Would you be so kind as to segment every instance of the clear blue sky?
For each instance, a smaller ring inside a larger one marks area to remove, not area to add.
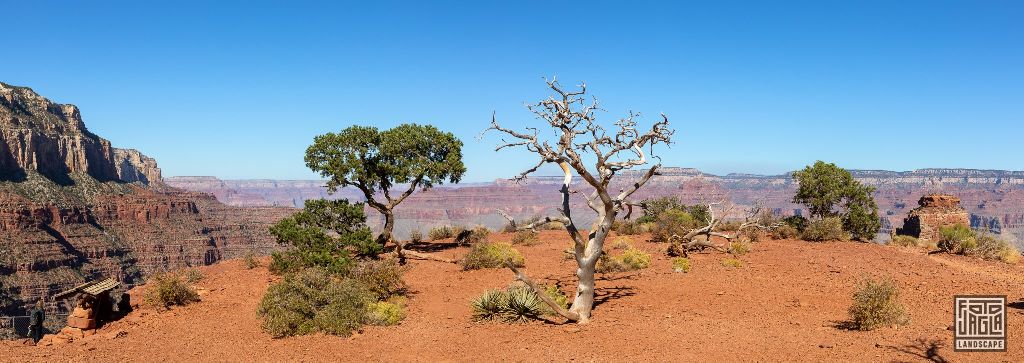
[[[669,115],[677,131],[676,145],[662,153],[666,165],[697,167],[710,172],[781,173],[823,158],[848,168],[904,170],[928,167],[1024,169],[1024,1],[858,1],[742,2],[708,1],[679,4],[636,2],[428,2],[178,1],[3,1],[3,51],[0,55],[0,81],[29,87],[58,102],[79,104],[88,127],[118,146],[136,148],[157,159],[166,175],[213,175],[225,178],[312,178],[301,157],[315,135],[359,124],[388,128],[402,122],[431,123],[453,132],[466,143],[467,182],[512,176],[534,160],[519,152],[492,152],[497,138],[476,139],[494,111],[510,127],[535,122],[521,105],[548,96],[541,77],[555,75],[566,83],[586,82],[608,111],[604,116],[610,122],[631,109],[646,113],[645,124],[661,111]]]

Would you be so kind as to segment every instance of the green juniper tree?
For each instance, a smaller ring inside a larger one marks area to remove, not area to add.
[[[838,167],[834,164],[817,161],[816,163],[794,173],[793,176],[799,184],[798,190],[793,199],[794,203],[804,204],[808,209],[812,217],[820,218],[839,217],[843,220],[844,229],[860,240],[872,240],[881,227],[877,204],[872,196],[876,188],[864,185],[854,179],[848,171]]]
[[[382,248],[392,241],[395,221],[393,209],[417,189],[425,190],[445,182],[458,183],[466,170],[461,155],[462,142],[451,133],[442,131],[430,125],[403,124],[394,128],[382,131],[374,127],[352,126],[337,133],[329,133],[315,137],[313,144],[307,149],[305,159],[308,167],[326,177],[328,190],[332,193],[343,187],[354,186],[362,192],[368,205],[384,217],[384,227],[375,242]],[[406,254],[401,243],[396,243],[396,251],[401,258]],[[406,184],[399,188],[398,184]]]

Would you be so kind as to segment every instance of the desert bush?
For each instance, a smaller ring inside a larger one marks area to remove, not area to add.
[[[872,240],[881,228],[881,221],[879,217],[877,205],[872,196],[875,190],[873,186],[863,185],[852,177],[848,171],[838,167],[834,164],[817,161],[816,163],[792,174],[800,185],[792,201],[807,206],[812,216],[819,218],[840,217],[844,230],[850,233],[852,238],[864,241]]]
[[[468,245],[480,243],[486,241],[486,240],[490,233],[490,230],[483,226],[479,226],[472,229],[459,231],[456,235],[455,240],[458,243],[464,245]]]
[[[848,310],[855,328],[862,330],[871,330],[881,327],[895,324],[902,325],[910,322],[904,308],[898,300],[899,290],[895,283],[891,281],[877,281],[870,279],[864,279],[858,283],[856,290],[853,294],[853,304]]]
[[[631,239],[627,237],[619,237],[612,243],[611,247],[614,249],[619,250],[631,248],[632,239]]]
[[[981,234],[976,237],[976,247],[967,253],[970,255],[990,260],[996,260],[1011,264],[1015,264],[1019,261],[1021,253],[1016,248],[1013,244],[1008,241],[998,238],[990,234]]]
[[[510,244],[499,243],[483,242],[474,244],[463,260],[462,265],[464,270],[470,270],[486,268],[500,268],[505,266],[507,260],[511,259],[512,263],[517,267],[521,267],[525,266],[525,260],[520,252],[516,251]]]
[[[637,235],[643,233],[641,228],[641,224],[634,220],[617,220],[613,222],[611,229],[620,235]]]
[[[796,228],[788,224],[784,224],[772,229],[770,233],[773,239],[793,239],[799,237],[800,233]]]
[[[194,268],[189,269],[185,270],[184,275],[186,282],[190,284],[194,284],[200,281],[204,278],[204,274],[199,270]]]
[[[245,267],[250,270],[261,266],[259,262],[252,253],[246,253],[243,258],[243,262]]]
[[[396,325],[402,321],[405,317],[405,312],[403,307],[401,304],[384,301],[380,301],[368,304],[365,320],[366,324],[381,326],[389,326]]]
[[[731,220],[729,221],[724,221],[720,223],[716,226],[715,231],[727,232],[728,231],[736,231],[739,229],[743,222],[738,220]]]
[[[374,294],[357,280],[341,278],[322,268],[308,268],[297,273],[286,275],[283,280],[270,286],[259,305],[257,313],[263,320],[262,327],[271,335],[276,338],[320,332],[333,335],[348,336],[366,322],[370,306],[375,303]]]
[[[892,238],[892,240],[887,244],[891,245],[905,247],[920,247],[922,242],[917,238],[912,236],[904,235],[897,235]]]
[[[350,276],[364,285],[379,300],[386,300],[395,296],[404,295],[407,290],[407,286],[403,279],[403,275],[408,271],[409,267],[401,265],[394,257],[389,259],[371,260],[360,261],[350,272]]]
[[[944,251],[956,254],[963,254],[977,247],[977,240],[974,232],[968,227],[960,224],[951,226],[940,227],[940,239],[937,246]]]
[[[739,260],[734,258],[726,258],[721,261],[721,264],[726,267],[731,268],[738,268],[743,266],[742,261]]]
[[[826,218],[814,220],[808,224],[802,234],[802,238],[809,241],[845,241],[850,239],[850,235],[843,228],[842,220],[837,217],[826,217]]]
[[[782,220],[785,224],[795,229],[799,232],[803,232],[809,223],[809,221],[807,218],[800,216],[794,216],[796,215],[787,217]]]
[[[735,241],[730,244],[729,253],[736,255],[743,255],[749,252],[751,248],[751,244],[747,242],[741,241]]]
[[[191,303],[200,301],[199,296],[194,287],[189,284],[184,277],[176,273],[167,272],[155,274],[151,277],[147,283],[147,288],[143,299],[150,304],[165,309],[171,306],[183,306]]]
[[[691,267],[691,262],[688,258],[682,257],[672,258],[673,271],[679,273],[686,273],[690,271]]]
[[[676,235],[682,236],[697,226],[698,222],[692,215],[684,211],[676,209],[671,209],[661,213],[655,220],[651,231],[652,235],[651,240],[658,242],[663,242],[668,241],[671,236]]]
[[[414,243],[418,243],[423,241],[423,234],[420,230],[416,229],[418,230],[413,230],[410,234],[410,241]]]
[[[545,229],[550,230],[565,230],[565,227],[566,228],[564,223],[560,221],[554,221],[547,223],[544,227]]]
[[[428,235],[431,241],[435,241],[450,238],[456,237],[456,231],[450,226],[445,225],[435,227],[429,230]]]
[[[616,256],[611,256],[608,254],[603,254],[598,263],[596,269],[597,272],[603,273],[622,272],[633,271],[647,268],[650,266],[652,258],[650,254],[636,248],[630,247],[621,254]]]
[[[707,205],[685,205],[682,201],[675,197],[663,197],[659,198],[647,199],[643,201],[643,215],[635,221],[640,224],[656,222],[659,216],[666,211],[673,210],[681,211],[691,215],[696,221],[706,221],[709,216],[709,211]]]
[[[538,233],[532,230],[523,230],[515,233],[513,236],[511,241],[513,245],[520,245],[531,246],[539,243]]]

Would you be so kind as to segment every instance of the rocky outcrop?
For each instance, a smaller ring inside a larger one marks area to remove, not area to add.
[[[960,198],[951,195],[933,194],[921,197],[919,201],[919,207],[910,211],[902,227],[897,229],[896,233],[900,235],[909,235],[923,240],[936,241],[941,239],[940,228],[956,225],[971,226],[968,212],[960,206]]]
[[[26,88],[0,84],[0,199],[0,285],[18,299],[19,306],[5,310],[23,313],[25,307],[85,281],[102,277],[115,278],[126,288],[140,282],[152,272],[209,264],[250,253],[264,254],[278,247],[267,230],[270,225],[293,211],[289,208],[231,207],[218,202],[212,194],[189,192],[164,186],[156,161],[135,150],[111,148],[110,142],[86,130],[76,106],[55,104]]]
[[[24,181],[28,172],[36,172],[59,184],[72,184],[71,174],[87,175],[99,181],[149,182],[161,180],[154,160],[134,150],[122,150],[112,147],[110,142],[90,132],[85,126],[78,108],[70,104],[57,104],[39,95],[28,87],[18,87],[0,83],[0,180],[13,181]]]

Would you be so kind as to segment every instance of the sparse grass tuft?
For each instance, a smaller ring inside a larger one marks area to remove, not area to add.
[[[450,226],[445,225],[435,227],[429,230],[428,235],[431,241],[435,241],[450,238],[456,237],[456,231]]]
[[[520,252],[516,250],[509,244],[499,243],[483,242],[472,245],[472,248],[462,261],[463,269],[468,270],[487,268],[500,268],[505,266],[507,260],[511,259],[514,266],[519,267],[525,266],[525,260]]]
[[[721,264],[726,267],[731,268],[737,268],[742,267],[743,263],[739,260],[734,258],[726,258],[721,261]]]
[[[405,312],[403,307],[401,304],[384,301],[379,301],[368,305],[366,315],[366,323],[371,325],[384,326],[391,326],[399,324],[405,317]]]
[[[632,247],[631,243],[634,241],[628,237],[618,237],[612,244],[612,249],[620,250],[627,249]]]
[[[691,262],[688,258],[682,257],[672,258],[673,271],[679,273],[686,273],[690,271],[691,267]]]
[[[771,230],[771,237],[774,239],[793,239],[799,237],[800,233],[796,228],[788,224],[784,224]]]
[[[858,283],[857,288],[853,295],[853,305],[848,309],[855,327],[860,330],[870,330],[889,325],[903,325],[910,322],[904,307],[898,302],[899,290],[895,283],[891,281],[877,281],[870,279],[865,279]]]
[[[184,276],[186,281],[190,284],[194,284],[200,281],[204,278],[204,274],[199,270],[194,268],[190,268],[185,271]]]
[[[250,270],[261,266],[259,262],[252,253],[248,253],[243,257],[243,261],[246,268]]]
[[[735,241],[730,244],[729,252],[735,255],[743,255],[747,253],[751,250],[751,243],[743,241]]]

